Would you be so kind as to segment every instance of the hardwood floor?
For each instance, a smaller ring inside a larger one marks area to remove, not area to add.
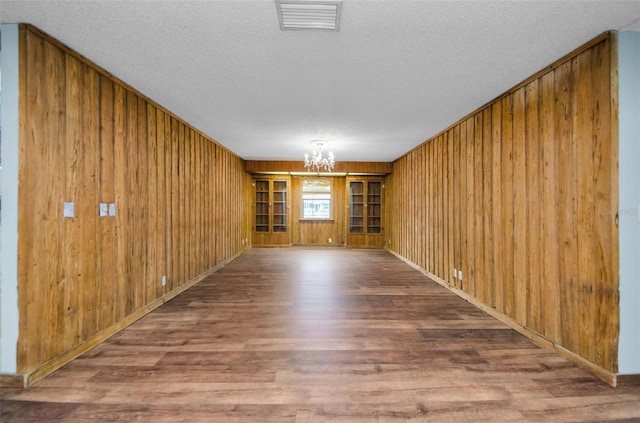
[[[27,390],[4,389],[1,394],[1,422],[287,422],[522,421],[640,421],[640,388],[634,385],[611,388],[555,354],[541,348],[422,275],[387,252],[323,248],[252,249],[205,280]]]

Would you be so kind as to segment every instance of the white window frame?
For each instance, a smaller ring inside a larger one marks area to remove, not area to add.
[[[319,178],[308,178],[302,180],[302,185],[301,190],[302,194],[301,203],[302,210],[301,215],[301,220],[333,220],[333,185],[331,179]],[[314,207],[309,207],[309,204],[316,206]]]

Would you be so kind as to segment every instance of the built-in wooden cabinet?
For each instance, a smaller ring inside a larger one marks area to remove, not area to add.
[[[254,189],[254,213],[253,244],[258,245],[283,245],[291,244],[290,215],[290,178],[260,178],[253,181]]]
[[[347,178],[347,211],[348,215],[347,222],[348,228],[346,245],[350,247],[382,248],[384,244],[383,238],[382,217],[383,193],[384,185],[382,179],[369,179],[363,178],[355,179]]]

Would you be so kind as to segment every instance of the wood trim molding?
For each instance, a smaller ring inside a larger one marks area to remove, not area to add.
[[[0,374],[0,388],[22,388],[26,387],[25,384],[25,379],[23,375],[13,374]]]
[[[622,375],[618,374],[616,380],[617,378],[617,382],[616,386],[640,386],[640,374]]]
[[[391,162],[366,162],[344,161],[337,161],[335,167],[329,175],[335,174],[366,175],[386,175],[391,173],[393,165]],[[245,160],[245,170],[250,173],[262,173],[287,174],[291,172],[296,173],[307,173],[302,160],[298,161],[267,161]],[[315,175],[315,172],[309,172],[309,175]],[[324,176],[321,172],[320,176]]]

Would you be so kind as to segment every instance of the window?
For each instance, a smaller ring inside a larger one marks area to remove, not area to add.
[[[331,219],[332,214],[331,211],[331,181],[327,180],[315,179],[313,180],[303,180],[302,185],[303,219]]]

